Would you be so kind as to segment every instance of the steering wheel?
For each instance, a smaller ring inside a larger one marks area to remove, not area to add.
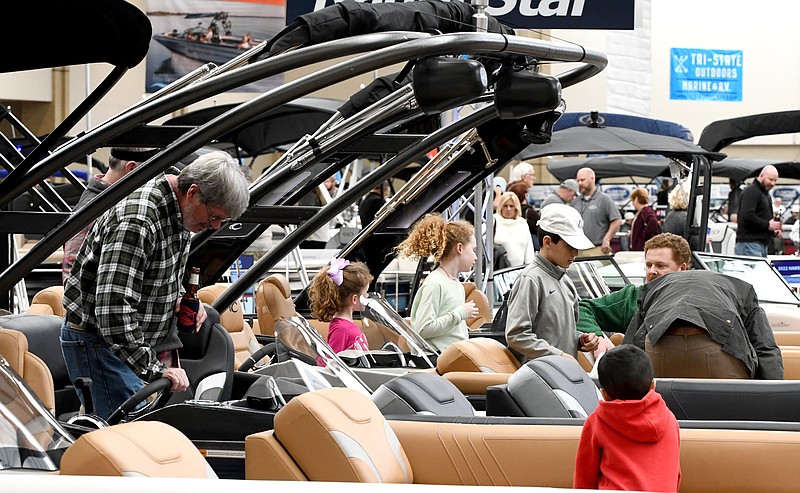
[[[244,361],[237,370],[241,372],[247,372],[252,369],[255,364],[266,356],[273,357],[276,351],[276,342],[270,342],[259,349]]]
[[[172,394],[171,390],[172,382],[168,379],[163,377],[159,379],[149,383],[123,402],[106,420],[108,425],[118,424],[123,418],[128,417],[132,420],[148,412],[164,407]],[[152,402],[133,412],[131,410],[133,409],[151,395],[159,394]]]

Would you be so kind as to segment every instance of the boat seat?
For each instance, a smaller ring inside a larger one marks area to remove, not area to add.
[[[274,336],[274,326],[276,321],[282,318],[287,318],[296,315],[295,307],[292,297],[291,289],[287,278],[281,274],[272,274],[259,283],[256,292],[256,306],[259,325],[262,334],[267,335]]]
[[[800,315],[795,305],[786,305],[788,306],[767,303],[760,305],[764,310],[774,334],[783,331],[800,331]]]
[[[63,286],[58,285],[45,288],[36,293],[32,299],[29,308],[27,312],[35,314],[46,314],[55,315],[62,318],[66,315],[62,302],[64,290]]]
[[[55,397],[53,379],[47,364],[40,358],[28,350],[28,341],[26,335],[16,330],[0,328],[0,353],[14,370],[23,379],[51,413],[55,414]]]
[[[773,332],[776,343],[782,348],[785,346],[800,346],[800,330],[777,330]]]
[[[436,364],[437,372],[446,378],[464,393],[468,395],[485,395],[487,387],[507,383],[508,378],[521,366],[510,350],[494,338],[476,337],[456,342],[445,349],[438,357]]]
[[[468,282],[462,282],[465,292],[465,302],[473,301],[479,309],[479,313],[477,316],[468,318],[466,322],[471,329],[476,329],[488,323],[492,323],[492,309],[487,296],[478,288],[474,282],[466,281]]]
[[[194,444],[182,432],[167,424],[156,421],[134,421],[92,431],[79,437],[76,442],[67,449],[61,460],[61,475],[119,476],[129,477],[162,477],[217,479],[217,476]]]
[[[784,380],[800,380],[800,346],[780,346],[784,368]]]
[[[189,333],[177,332],[183,346],[179,351],[181,367],[186,371],[190,384],[188,391],[174,393],[167,404],[180,403],[188,399],[199,399],[216,401],[220,402],[230,400],[233,392],[234,362],[234,352],[233,341],[226,329],[219,323],[220,315],[213,307],[206,305],[207,318],[197,333]]]
[[[42,360],[49,370],[52,387],[54,391],[55,407],[55,415],[60,416],[76,412],[80,409],[80,402],[68,373],[61,349],[60,340],[60,332],[64,318],[48,314],[35,314],[25,313],[0,316],[0,327],[17,331],[25,335],[27,342],[27,350]]]
[[[598,387],[576,361],[559,356],[548,355],[531,360],[517,370],[508,380],[508,384],[491,387],[487,391],[487,415],[498,416],[562,417],[587,417],[599,405],[600,395]]]
[[[664,399],[667,405],[679,420],[726,420],[749,421],[784,421],[796,422],[800,421],[800,381],[790,380],[703,379],[695,378],[656,378],[655,389]]]
[[[370,398],[384,415],[404,415],[411,414],[445,416],[475,416],[474,409],[469,401],[457,387],[445,378],[438,374],[425,372],[413,372],[395,378],[379,386]]]
[[[261,348],[261,344],[257,340],[255,334],[245,319],[241,303],[237,300],[220,313],[220,323],[227,331],[233,341],[234,351],[234,369],[238,369],[250,356]],[[198,292],[198,297],[203,304],[210,305],[231,286],[227,283],[219,283],[201,288]],[[267,356],[255,365],[265,365],[270,362]]]
[[[414,482],[411,467],[396,435],[376,406],[363,393],[347,388],[330,388],[302,394],[293,398],[276,414],[273,430],[247,436],[245,440],[245,479],[297,480],[409,484]]]

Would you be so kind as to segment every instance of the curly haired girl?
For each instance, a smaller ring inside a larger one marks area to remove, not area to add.
[[[465,221],[447,221],[440,215],[435,213],[426,215],[416,223],[406,239],[395,248],[398,253],[411,258],[425,258],[432,256],[437,265],[420,287],[412,302],[411,319],[411,326],[437,350],[441,351],[456,341],[468,339],[467,318],[478,315],[478,309],[474,302],[465,302],[465,291],[458,277],[460,272],[471,271],[477,258],[475,251],[477,246],[472,225]]]

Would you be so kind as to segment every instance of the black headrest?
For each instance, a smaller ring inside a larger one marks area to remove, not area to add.
[[[215,324],[219,324],[220,316],[216,309],[208,305],[204,304],[205,310],[208,316],[197,333],[190,333],[178,332],[178,335],[183,345],[180,351],[180,359],[186,359],[198,360],[203,358],[207,352],[211,334],[211,326]]]
[[[598,388],[576,361],[559,356],[550,355],[532,359],[510,376],[508,383],[508,391],[528,417],[584,417],[591,413],[599,404]]]
[[[381,385],[372,396],[372,400],[376,404],[383,414],[399,414],[403,413],[446,416],[474,416],[474,409],[468,400],[458,388],[445,378],[436,373],[411,373],[397,377]]]

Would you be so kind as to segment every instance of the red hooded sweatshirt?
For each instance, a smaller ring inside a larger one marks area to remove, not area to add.
[[[676,419],[659,394],[651,390],[642,400],[623,400],[601,401],[598,407],[585,421],[577,453],[573,488],[662,492],[677,492],[680,484],[680,440],[679,427]]]

